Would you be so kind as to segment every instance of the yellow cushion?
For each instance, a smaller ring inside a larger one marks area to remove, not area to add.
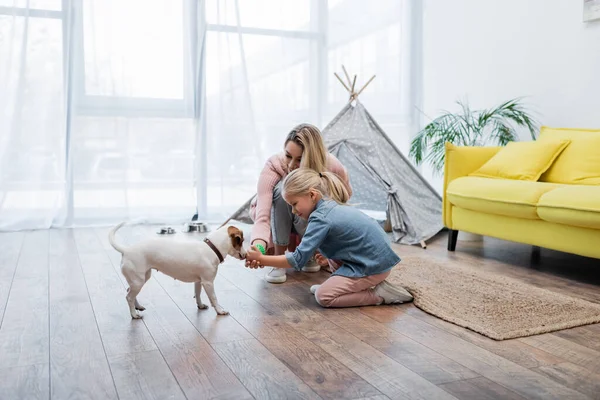
[[[551,222],[588,228],[600,229],[600,186],[568,186],[555,189],[544,194],[540,199],[537,212],[541,219]]]
[[[539,179],[544,182],[550,182],[570,184],[600,185],[600,130],[554,128],[542,127],[539,140],[545,140],[570,139],[571,143],[557,158],[551,166]]]
[[[469,175],[472,176],[511,179],[529,181],[537,181],[541,175],[549,168],[559,154],[568,146],[570,141],[566,140],[551,140],[519,142],[510,142],[479,169]]]
[[[449,183],[445,194],[448,200],[452,205],[470,210],[499,215],[530,219],[539,219],[536,209],[538,201],[543,194],[562,186],[550,183],[532,182],[518,180],[496,179],[477,177],[460,177]]]

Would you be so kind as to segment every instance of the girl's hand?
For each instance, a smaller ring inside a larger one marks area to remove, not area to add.
[[[253,245],[248,251],[247,249],[246,258],[246,264],[245,262],[246,267],[252,268],[254,269],[263,267],[262,262],[261,264],[262,253]]]
[[[322,267],[327,267],[329,266],[328,259],[321,254],[320,252],[316,252],[315,255],[315,259],[319,266],[320,265]]]
[[[247,268],[256,269],[265,267],[259,262],[257,261],[246,261],[245,265]]]

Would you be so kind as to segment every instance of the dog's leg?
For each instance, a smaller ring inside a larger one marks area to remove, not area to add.
[[[222,308],[219,304],[217,300],[216,294],[215,294],[213,282],[210,282],[202,281],[202,285],[204,288],[209,298],[211,304],[219,315],[225,315],[229,314],[229,312]]]
[[[140,305],[140,304],[137,299],[137,297],[136,296],[135,302],[135,306],[136,310],[143,311],[147,310],[146,309],[144,306]],[[149,269],[146,273],[145,278],[145,280],[144,285],[151,277],[151,269]]]
[[[202,286],[202,282],[201,280],[194,283],[195,295],[195,297],[198,309],[206,309],[209,307],[208,306],[202,303],[201,298]]]
[[[144,283],[144,279],[137,276],[134,270],[134,266],[129,262],[123,262],[121,266],[121,270],[129,285],[129,287],[127,290],[126,300],[128,304],[130,311],[131,317],[134,319],[138,319],[143,318],[136,309],[136,298],[142,287]]]
[[[140,285],[132,285],[128,288],[128,292],[126,298],[127,301],[129,306],[131,315],[133,319],[138,319],[142,318],[142,315],[138,313],[135,304],[137,303],[137,299],[136,298],[140,291],[142,286]]]

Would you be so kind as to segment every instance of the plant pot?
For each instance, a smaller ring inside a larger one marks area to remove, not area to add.
[[[470,232],[459,231],[458,238],[456,238],[460,241],[475,242],[479,242],[483,241],[483,236],[479,234],[470,233]]]

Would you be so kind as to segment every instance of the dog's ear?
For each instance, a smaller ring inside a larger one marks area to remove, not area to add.
[[[228,229],[228,234],[232,242],[232,245],[237,248],[241,247],[243,242],[243,232],[237,228],[233,226],[229,226]]]

